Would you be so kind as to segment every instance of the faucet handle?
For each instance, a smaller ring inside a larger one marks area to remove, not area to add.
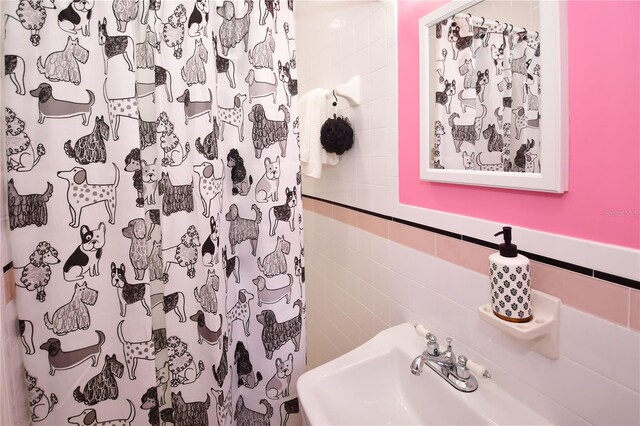
[[[459,378],[464,380],[469,379],[470,375],[470,371],[467,367],[468,358],[464,355],[460,355],[457,359],[456,368],[456,376]]]
[[[438,356],[440,353],[439,345],[437,341],[437,337],[433,334],[429,334],[427,338],[427,347],[426,351],[429,355],[434,356]]]

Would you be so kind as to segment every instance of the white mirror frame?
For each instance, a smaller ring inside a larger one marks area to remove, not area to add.
[[[430,167],[432,152],[431,148],[433,136],[430,131],[430,98],[432,94],[429,85],[433,71],[429,65],[430,51],[429,35],[431,30],[435,30],[435,24],[467,9],[484,0],[454,0],[420,19],[419,23],[420,75],[420,179],[429,181],[559,193],[567,192],[568,188],[568,148],[569,126],[568,91],[568,59],[566,5],[564,1],[555,0],[551,1],[543,0],[539,2],[540,24],[540,32],[543,45],[541,51],[541,79],[544,83],[544,95],[540,100],[541,104],[540,111],[544,120],[540,128],[542,173],[513,173],[467,170],[434,169]]]

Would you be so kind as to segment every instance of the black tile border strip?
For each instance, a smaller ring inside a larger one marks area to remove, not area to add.
[[[13,263],[12,261],[3,266],[3,273],[6,273],[9,269],[13,268]]]
[[[302,194],[302,197],[349,209],[359,213],[367,214],[376,217],[420,229],[489,248],[498,249],[498,244],[438,228],[374,212],[345,204],[305,194]],[[575,264],[548,257],[534,253],[523,251],[519,251],[530,259],[538,262],[584,275],[620,285],[634,289],[640,290],[640,281],[635,280],[599,271]]]

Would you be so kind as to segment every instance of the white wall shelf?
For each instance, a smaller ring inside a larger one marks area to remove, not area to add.
[[[492,310],[491,304],[487,304],[480,307],[478,311],[482,320],[498,328],[505,333],[517,339],[525,341],[530,345],[531,349],[551,359],[559,359],[559,317],[562,304],[561,300],[557,298],[532,289],[532,298],[533,318],[530,322],[522,323],[514,323],[502,320],[495,315]]]

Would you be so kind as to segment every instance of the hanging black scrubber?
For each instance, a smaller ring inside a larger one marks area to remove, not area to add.
[[[329,153],[334,153],[338,155],[342,155],[347,151],[352,148],[354,140],[353,137],[353,130],[348,119],[343,117],[336,117],[335,113],[333,118],[327,119],[321,128],[321,143],[324,149]],[[337,106],[337,99],[333,103],[333,107]]]

